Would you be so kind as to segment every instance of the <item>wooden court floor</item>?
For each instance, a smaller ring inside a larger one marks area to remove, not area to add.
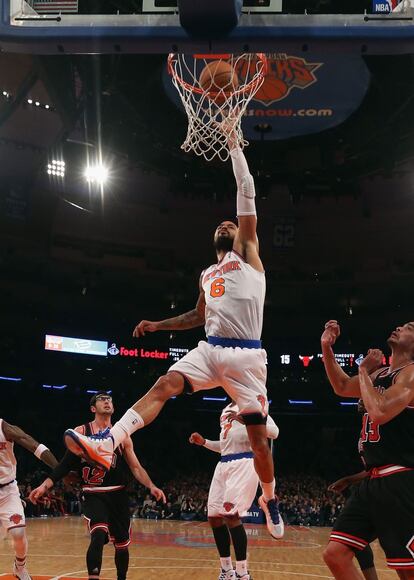
[[[216,580],[218,576],[218,561],[208,524],[197,522],[158,522],[151,520],[133,520],[128,580],[155,580],[160,578],[169,579]],[[321,553],[329,534],[329,528],[288,528],[284,539],[280,541],[271,540],[264,526],[248,525],[250,571],[254,580],[307,580],[333,578],[321,559]],[[29,542],[29,570],[35,580],[86,578],[85,555],[89,538],[82,517],[65,518],[28,520],[27,527]],[[0,580],[15,580],[11,575],[13,558],[8,538],[1,538],[0,543]],[[101,579],[116,580],[113,556],[114,551],[111,544],[105,547]],[[375,543],[373,547],[380,579],[385,580],[397,577],[395,573],[386,569],[385,561],[380,547]]]

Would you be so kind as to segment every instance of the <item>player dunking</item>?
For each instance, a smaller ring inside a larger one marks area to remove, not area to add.
[[[115,563],[117,571],[117,580],[125,580],[129,565],[130,519],[129,502],[126,486],[129,481],[129,471],[143,485],[149,488],[151,494],[158,500],[166,501],[164,493],[153,484],[146,470],[142,467],[135,454],[131,438],[127,437],[114,454],[111,468],[107,471],[97,467],[91,467],[74,454],[68,452],[46,480],[30,494],[29,499],[35,504],[59,480],[73,470],[78,470],[83,484],[84,505],[83,510],[90,534],[90,543],[86,557],[89,580],[99,579],[101,569],[104,545],[111,539],[115,548]],[[111,395],[103,391],[93,396],[90,402],[90,408],[95,417],[93,421],[75,428],[77,432],[87,435],[97,435],[111,426],[111,419],[114,409]]]
[[[221,454],[221,461],[217,464],[210,487],[208,501],[208,518],[220,557],[221,572],[218,580],[230,580],[235,579],[250,580],[247,564],[247,535],[240,517],[244,515],[251,506],[255,497],[259,481],[253,465],[253,456],[246,428],[240,417],[238,408],[233,401],[223,409],[220,419],[220,438],[217,442],[208,440],[198,433],[193,433],[190,437],[190,443],[202,446]],[[268,438],[274,439],[278,438],[279,430],[272,418],[268,414],[266,426]],[[232,541],[236,558],[236,570],[233,570],[230,547]]]
[[[14,454],[14,442],[31,451],[39,459],[52,468],[57,465],[57,460],[45,445],[40,444],[18,427],[10,424],[0,418],[0,520],[3,527],[10,535],[14,547],[15,557],[13,568],[13,574],[20,580],[31,580],[26,567],[26,561],[28,545],[25,527],[25,516],[16,480],[16,460]]]
[[[67,447],[75,453],[84,455],[91,462],[107,468],[111,465],[113,451],[130,434],[148,424],[155,419],[168,399],[184,392],[192,392],[222,386],[237,405],[245,423],[254,456],[254,464],[261,483],[264,499],[263,504],[268,528],[273,538],[283,537],[283,523],[280,516],[275,491],[274,466],[267,440],[266,423],[268,408],[266,385],[266,353],[261,347],[261,337],[265,291],[265,273],[259,254],[259,248],[256,230],[257,225],[254,182],[243,153],[231,135],[228,139],[234,173],[237,184],[237,205],[238,227],[232,221],[223,221],[217,228],[214,235],[214,244],[218,262],[204,270],[200,278],[200,291],[196,308],[180,316],[156,322],[142,320],[135,329],[134,336],[141,337],[146,333],[161,330],[183,330],[205,325],[207,342],[201,341],[198,346],[170,368],[155,384],[115,425],[110,432],[111,437],[101,442],[82,436],[70,429],[64,434]]]
[[[371,473],[356,486],[335,523],[324,557],[326,563],[337,580],[356,580],[361,577],[353,563],[354,551],[363,549],[377,537],[386,555],[388,566],[396,570],[400,578],[414,580],[414,322],[407,323],[393,331],[387,341],[392,353],[391,367],[382,368],[383,354],[378,349],[370,350],[359,367],[358,376],[350,378],[336,362],[332,348],[341,332],[336,321],[331,321],[326,324],[321,338],[325,369],[335,393],[343,397],[361,397],[365,408],[362,424],[360,447],[366,468]]]

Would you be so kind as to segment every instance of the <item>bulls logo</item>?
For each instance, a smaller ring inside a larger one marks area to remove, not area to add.
[[[224,504],[223,502],[223,507],[226,512],[229,512],[235,507],[234,504],[233,504],[229,502],[225,502]]]
[[[299,358],[302,362],[304,367],[307,368],[312,360],[313,360],[314,356],[312,354],[311,356],[305,355],[306,356],[299,355]]]
[[[21,515],[17,514],[12,514],[14,515],[10,516],[9,521],[16,525],[18,525],[22,520],[23,519]]]
[[[303,90],[314,84],[318,80],[315,73],[324,63],[308,63],[304,58],[282,54],[268,54],[267,57],[268,70],[262,85],[256,93],[253,100],[261,102],[264,106],[269,106],[276,102],[285,99],[294,88]],[[239,73],[240,78],[245,78],[246,72],[245,67],[249,65],[240,60]],[[254,63],[249,67],[256,67]]]

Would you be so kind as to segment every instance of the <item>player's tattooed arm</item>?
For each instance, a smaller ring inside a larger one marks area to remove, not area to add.
[[[154,321],[142,320],[135,328],[133,334],[134,337],[139,338],[149,332],[154,332],[160,330],[166,330],[170,331],[175,330],[185,330],[199,327],[204,325],[205,321],[205,305],[206,307],[204,292],[200,286],[200,293],[195,308],[178,316],[155,322]]]
[[[34,454],[47,465],[53,469],[58,463],[58,461],[48,448],[40,444],[32,437],[26,433],[19,427],[3,421],[3,432],[7,440],[18,444]]]
[[[407,406],[411,406],[414,401],[414,371],[411,365],[398,374],[394,384],[389,388],[385,390],[376,389],[368,373],[367,368],[372,359],[382,359],[383,355],[381,351],[374,349],[368,352],[367,356],[361,364],[359,368],[359,374],[361,389],[361,394],[365,408],[371,420],[380,425],[387,423],[403,411]]]

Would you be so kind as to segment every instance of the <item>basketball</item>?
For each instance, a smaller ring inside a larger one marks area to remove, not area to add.
[[[223,60],[215,60],[206,65],[201,72],[199,79],[199,85],[206,93],[216,93],[220,91],[227,92],[233,92],[239,87],[239,80],[236,72],[231,64]],[[213,97],[212,100],[217,101],[224,101],[224,94],[220,94]]]

